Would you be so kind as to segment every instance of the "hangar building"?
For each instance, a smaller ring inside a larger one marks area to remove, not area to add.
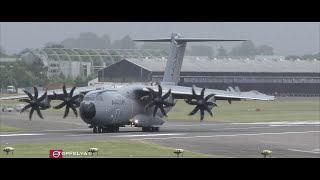
[[[279,96],[320,96],[320,60],[247,60],[217,59],[207,59],[185,58],[181,70],[179,85],[188,86],[196,85],[198,87],[204,87],[218,89],[226,89],[230,86],[234,87],[237,86],[243,91],[257,90],[263,93]],[[120,83],[141,82],[161,82],[162,80],[166,63],[166,59],[162,58],[156,59],[130,58],[126,58],[101,70],[98,73],[99,82],[116,82]]]
[[[72,48],[44,48],[40,49],[36,49],[32,50],[27,49],[17,58],[28,63],[32,63],[37,58],[41,59],[44,65],[48,67],[47,75],[58,74],[61,72],[66,76],[78,77],[78,75],[87,76],[94,73],[97,74],[99,70],[103,69],[105,67],[115,63],[125,58],[147,58],[145,57],[154,58],[168,55],[159,50],[139,49],[94,49]]]

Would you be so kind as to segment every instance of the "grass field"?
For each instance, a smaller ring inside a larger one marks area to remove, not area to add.
[[[25,131],[29,131],[27,129],[23,129],[9,126],[7,126],[0,124],[0,132],[10,132]]]
[[[49,150],[63,150],[63,152],[77,152],[78,154],[88,152],[89,148],[98,148],[99,150],[98,155],[94,153],[93,156],[85,155],[64,155],[63,158],[177,158],[176,154],[173,153],[175,148],[171,148],[154,144],[148,142],[140,141],[131,141],[128,140],[124,141],[107,141],[85,142],[61,143],[52,143],[30,144],[8,145],[1,145],[1,150],[7,146],[14,147],[15,149],[12,156],[10,152],[7,156],[5,152],[1,152],[0,158],[49,158]],[[207,154],[197,153],[189,151],[185,151],[183,155],[184,158],[226,158],[228,157],[218,156]]]
[[[295,121],[316,120],[320,120],[320,101],[315,100],[303,101],[260,101],[248,100],[246,101],[235,101],[230,104],[225,101],[217,101],[218,107],[214,107],[213,112],[214,113],[213,118],[205,111],[205,121],[235,122],[259,122],[282,121]],[[187,105],[183,100],[179,100],[175,107],[168,113],[168,119],[183,119],[200,120],[200,112],[192,116],[188,116],[188,113],[192,111],[195,106]],[[256,109],[261,109],[261,112],[257,112]]]

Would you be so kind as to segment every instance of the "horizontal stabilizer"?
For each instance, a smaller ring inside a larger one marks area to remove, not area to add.
[[[171,39],[167,38],[163,39],[142,39],[132,40],[134,41],[149,42],[171,42]]]
[[[208,41],[215,42],[226,42],[231,41],[229,42],[236,41],[248,41],[246,40],[232,40],[220,39],[216,39],[200,38],[175,38],[175,41],[186,42],[204,42]],[[133,40],[133,41],[150,42],[171,42],[172,39],[168,38],[165,38],[161,39],[141,39]]]

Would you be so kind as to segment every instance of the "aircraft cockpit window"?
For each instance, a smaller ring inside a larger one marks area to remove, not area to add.
[[[97,96],[96,100],[97,98],[97,101],[103,102],[103,100],[102,96]]]
[[[88,96],[84,98],[84,101],[88,101],[87,102],[91,101],[95,101],[95,97],[93,96]]]

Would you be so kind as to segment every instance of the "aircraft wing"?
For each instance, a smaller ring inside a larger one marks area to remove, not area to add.
[[[259,100],[263,100],[268,101],[275,100],[275,96],[270,96],[259,92],[255,90],[244,92],[237,91],[232,88],[228,90],[227,90],[205,89],[204,95],[205,97],[211,94],[214,94],[215,99],[218,100],[229,100],[227,101],[234,100],[246,99]],[[169,89],[171,89],[171,93],[174,99],[192,99],[193,96],[192,91],[192,87],[178,86],[172,86],[162,85],[162,92],[165,93],[169,91]],[[202,88],[200,88],[194,87],[195,92],[198,96],[199,95],[201,94]],[[156,86],[147,86],[152,89],[156,92],[158,92],[158,87]],[[143,87],[143,91],[148,92],[150,91],[148,90],[146,86],[144,89]]]
[[[59,98],[57,98],[61,95],[62,97],[63,95],[64,94],[62,89],[54,89],[56,90],[51,90],[47,91],[47,95],[50,100],[59,100]],[[96,90],[99,89],[95,87],[91,87],[87,86],[89,87],[80,87],[75,89],[74,94],[85,94],[90,91]],[[28,98],[28,95],[20,95],[18,96],[14,96],[4,97],[0,98],[0,100],[6,100],[21,99]],[[40,91],[38,97],[40,97],[46,92],[44,91],[41,92]],[[71,93],[70,92],[72,88],[66,88],[67,93]],[[31,95],[34,96],[34,94]]]

